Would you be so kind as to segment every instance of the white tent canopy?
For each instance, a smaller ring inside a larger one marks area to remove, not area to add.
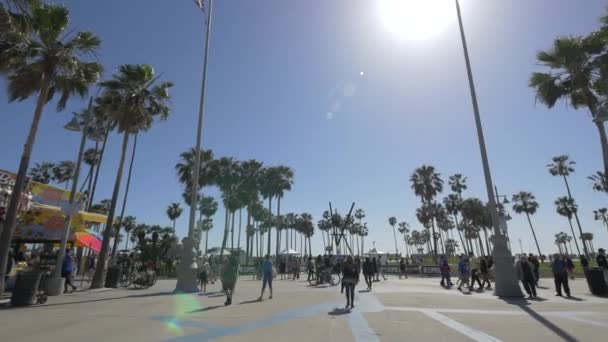
[[[382,255],[387,254],[387,252],[383,252],[378,250],[375,248],[372,249],[368,251],[369,252],[365,254],[369,255]]]
[[[292,249],[287,249],[282,251],[278,254],[283,256],[290,255],[299,255],[300,253]]]
[[[210,256],[219,256],[220,254],[221,249],[218,249],[209,253],[207,254]],[[223,255],[231,255],[231,252],[228,250],[224,249]]]

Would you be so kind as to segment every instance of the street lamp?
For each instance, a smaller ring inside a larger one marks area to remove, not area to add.
[[[483,167],[490,212],[494,231],[494,235],[492,241],[494,246],[493,253],[496,280],[495,285],[495,295],[502,297],[524,297],[519,285],[516,276],[511,253],[507,246],[507,238],[500,232],[498,213],[494,195],[493,186],[483,132],[477,100],[470,61],[460,7],[459,0],[455,0],[457,14],[469,84],[480,151]]]
[[[206,34],[200,100],[197,126],[195,165],[191,186],[191,203],[189,217],[188,236],[183,240],[181,260],[178,269],[178,277],[175,291],[192,293],[198,292],[197,275],[197,267],[195,257],[194,247],[199,244],[195,240],[194,234],[196,221],[196,216],[199,174],[201,161],[201,151],[202,131],[204,115],[204,109],[206,90],[207,66],[208,56],[210,41],[211,25],[213,0],[208,0]],[[203,9],[203,0],[195,0],[195,2],[202,11]]]
[[[61,277],[62,266],[66,248],[67,240],[69,236],[72,217],[78,213],[82,203],[74,203],[76,193],[77,189],[84,148],[86,143],[87,137],[94,141],[99,141],[100,137],[94,133],[90,132],[90,124],[92,120],[91,114],[93,98],[91,98],[86,112],[82,115],[75,114],[71,120],[63,127],[67,130],[74,132],[82,132],[75,169],[72,181],[72,188],[69,197],[69,201],[67,205],[62,208],[62,213],[66,214],[65,225],[62,234],[60,243],[60,247],[52,277],[47,282],[47,295],[57,295],[61,294],[64,287],[64,283],[65,279]]]

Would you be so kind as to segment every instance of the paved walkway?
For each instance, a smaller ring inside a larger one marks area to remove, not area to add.
[[[343,309],[345,302],[339,287],[322,287],[312,288],[304,281],[275,281],[275,299],[258,302],[260,283],[244,276],[239,280],[233,306],[223,307],[224,296],[218,292],[219,285],[211,285],[207,294],[172,294],[175,281],[160,281],[155,287],[146,290],[108,289],[75,293],[51,298],[46,305],[33,307],[0,310],[0,336],[8,341],[70,340],[75,341],[248,341],[355,341],[359,342],[416,340],[421,341],[526,341],[531,340],[554,341],[581,341],[604,340],[608,333],[608,299],[590,296],[584,279],[571,283],[575,299],[556,298],[551,288],[541,289],[539,294],[543,299],[531,302],[524,300],[505,301],[492,296],[491,291],[466,295],[454,290],[445,290],[437,285],[438,279],[409,278],[401,280],[394,278],[374,284],[374,292],[357,291],[356,308],[352,310]],[[542,280],[549,287],[553,287],[549,280]]]

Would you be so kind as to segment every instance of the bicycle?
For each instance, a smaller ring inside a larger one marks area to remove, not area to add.
[[[313,275],[309,281],[310,285],[312,286],[316,286],[320,284],[327,283],[328,283],[332,286],[335,286],[339,284],[341,278],[339,274],[338,273],[330,272],[327,270],[322,270],[318,273],[318,277],[317,278],[317,273],[313,271]]]

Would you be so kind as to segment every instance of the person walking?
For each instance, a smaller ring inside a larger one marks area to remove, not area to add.
[[[399,263],[399,267],[400,271],[399,275],[399,279],[403,278],[401,277],[403,276],[407,279],[408,277],[406,271],[406,263],[404,259],[405,258],[401,258],[400,262]]]
[[[480,258],[475,257],[473,253],[471,251],[470,256],[471,278],[471,282],[470,284],[469,291],[473,291],[476,280],[480,290],[484,288],[483,287],[480,278],[479,279],[480,273]]]
[[[489,267],[490,269],[489,261],[489,257],[481,257],[480,260],[480,271],[482,278],[482,289],[484,285],[486,289],[492,289],[491,284],[489,278]]]
[[[516,271],[518,279],[521,281],[527,294],[529,295],[529,299],[537,298],[536,287],[536,282],[534,277],[533,266],[528,260],[524,254],[516,264]]]
[[[441,275],[441,280],[440,285],[443,287],[448,287],[448,288],[454,285],[451,281],[450,272],[451,272],[447,258],[443,255],[440,258],[439,266]]]
[[[312,257],[308,257],[307,264],[307,269],[308,273],[307,277],[307,281],[310,281],[315,275],[314,276],[315,265]]]
[[[77,287],[72,283],[72,275],[75,269],[74,258],[73,254],[70,249],[66,249],[65,254],[62,265],[62,271],[61,276],[65,279],[64,288],[64,293],[68,293],[68,286],[72,287],[72,292],[76,291]]]
[[[469,289],[469,293],[470,291],[469,278],[470,272],[470,268],[469,261],[467,257],[461,254],[458,266],[459,274],[459,278],[460,282],[458,286],[458,290],[462,292],[462,286],[465,285],[465,287]]]
[[[263,263],[262,269],[263,277],[263,285],[261,290],[261,294],[258,300],[261,301],[263,300],[263,296],[266,288],[266,286],[268,286],[270,294],[269,298],[267,299],[272,299],[273,297],[272,281],[273,277],[273,264],[271,260],[269,255],[266,255],[265,260]]]
[[[222,274],[222,286],[227,296],[225,304],[223,304],[227,306],[232,304],[232,299],[235,289],[236,283],[238,275],[239,264],[237,255],[230,255],[224,265],[224,268]]]
[[[530,252],[528,260],[533,266],[533,271],[535,276],[536,286],[538,286],[539,278],[539,273],[540,263],[538,258],[531,253]]]
[[[374,272],[373,271],[373,265],[369,257],[366,257],[366,258],[363,264],[363,273],[365,281],[367,285],[367,290],[370,291],[372,290],[373,276]]]
[[[564,261],[562,256],[556,254],[553,261],[552,266],[552,271],[554,276],[554,280],[557,294],[556,295],[562,297],[562,287],[568,298],[572,297],[571,296],[570,290],[568,282],[567,266],[565,261]]]
[[[567,270],[568,273],[571,280],[574,280],[574,272],[575,266],[570,256],[566,256],[565,259]]]
[[[603,248],[599,248],[598,251],[598,256],[597,254],[596,260],[598,267],[604,268],[608,268],[608,262],[606,256],[605,251]]]
[[[352,256],[348,256],[346,260],[342,266],[342,282],[346,290],[346,309],[351,308],[351,309],[355,307],[354,302],[354,298],[355,288],[359,280],[359,276],[356,265],[354,264]]]
[[[201,292],[206,292],[206,287],[208,283],[209,274],[209,270],[210,268],[208,262],[205,260],[201,260],[203,261],[199,269],[199,279],[201,290]]]
[[[375,279],[374,281],[378,282],[379,280],[379,267],[378,262],[376,259],[376,257],[373,257],[372,262],[372,267],[374,276],[375,274]]]

